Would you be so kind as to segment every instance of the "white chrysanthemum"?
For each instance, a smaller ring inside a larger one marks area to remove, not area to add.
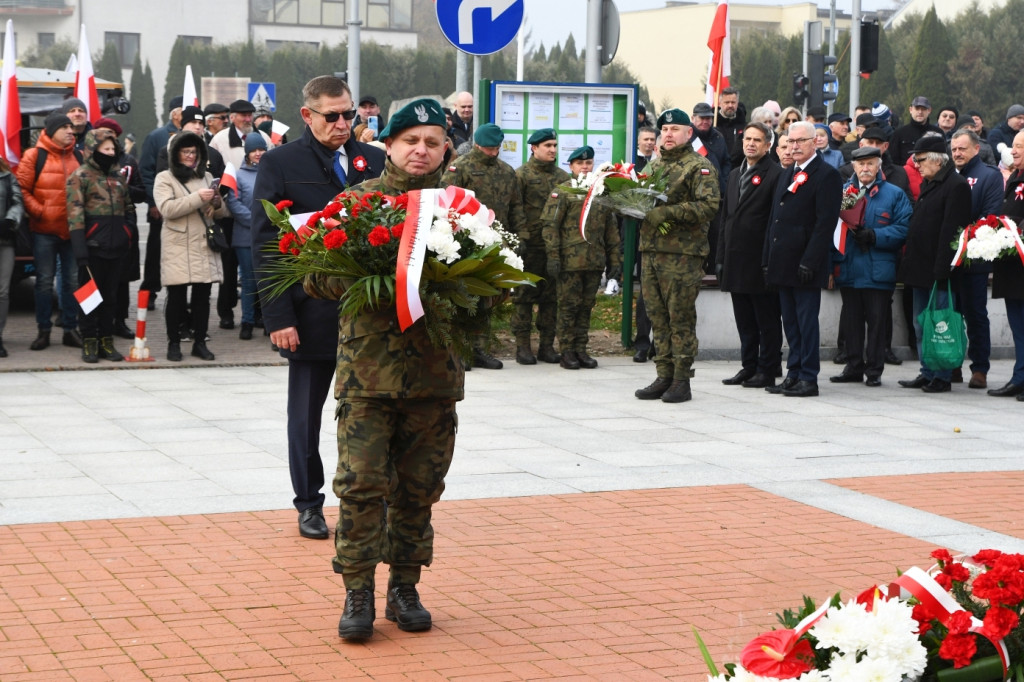
[[[885,659],[879,659],[865,658],[842,670],[842,676],[837,675],[834,671],[830,669],[830,679],[835,682],[902,682],[904,675],[892,661]]]
[[[449,230],[431,229],[427,237],[427,248],[431,251],[435,253],[439,261],[449,264],[453,262],[459,258],[459,252],[460,244],[453,236]]]
[[[829,608],[824,617],[817,622],[809,633],[819,641],[819,648],[826,649],[834,647],[843,652],[855,652],[863,650],[866,646],[865,631],[870,627],[867,623],[869,616],[864,605],[851,601],[838,608]]]
[[[521,271],[524,269],[524,264],[522,258],[512,250],[508,248],[503,248],[498,252],[504,259],[507,264]]]

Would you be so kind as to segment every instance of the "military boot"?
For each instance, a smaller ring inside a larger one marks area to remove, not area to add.
[[[582,368],[589,369],[596,368],[598,364],[597,360],[591,357],[584,349],[580,351],[576,351],[576,356],[579,363]]]
[[[570,350],[571,351],[565,351],[561,353],[560,366],[565,369],[572,370],[580,370],[581,364],[577,358],[576,353]]]
[[[115,362],[124,360],[124,356],[114,348],[112,337],[102,337],[99,341],[98,357],[107,359]]]
[[[373,634],[373,624],[375,617],[374,593],[372,589],[347,589],[345,605],[338,627],[339,636],[346,641],[364,641],[371,638]]]
[[[673,382],[670,378],[657,377],[648,387],[636,390],[634,396],[642,400],[652,400],[659,399],[666,392]]]
[[[537,359],[532,350],[529,335],[525,336],[517,336],[516,341],[517,345],[516,354],[516,363],[526,365],[536,365]]]
[[[83,361],[90,364],[98,363],[98,339],[94,338],[83,338],[82,356]]]
[[[415,584],[399,584],[389,587],[386,598],[386,605],[385,616],[388,621],[396,622],[400,630],[413,632],[431,629],[431,613],[422,606]]]
[[[561,355],[555,351],[551,342],[545,343],[542,342],[539,347],[537,355],[537,359],[543,362],[554,364],[561,362]]]
[[[662,394],[661,398],[662,402],[671,403],[677,403],[689,401],[692,397],[689,379],[682,379],[680,380],[673,380],[668,389]]]

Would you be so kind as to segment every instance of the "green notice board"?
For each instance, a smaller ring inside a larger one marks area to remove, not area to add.
[[[506,135],[499,156],[516,169],[531,156],[527,140],[534,131],[543,128],[554,128],[558,134],[559,150],[558,160],[562,168],[568,171],[567,157],[579,146],[589,145],[595,149],[595,166],[603,162],[633,161],[635,155],[638,89],[637,85],[619,84],[579,84],[501,81],[491,81],[489,91],[488,120],[500,126]]]

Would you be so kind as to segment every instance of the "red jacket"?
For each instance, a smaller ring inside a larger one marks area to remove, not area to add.
[[[70,238],[67,218],[66,195],[66,182],[79,165],[74,152],[74,141],[65,148],[58,147],[44,130],[40,135],[36,147],[27,150],[21,159],[17,169],[17,179],[22,190],[26,210],[30,218],[30,228],[33,232],[56,235],[66,240]],[[35,168],[40,146],[48,151],[45,163],[37,179]]]

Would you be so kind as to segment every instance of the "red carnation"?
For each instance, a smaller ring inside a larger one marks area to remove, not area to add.
[[[379,247],[389,242],[391,238],[388,229],[380,225],[376,225],[369,233],[367,237],[368,241],[372,246]]]
[[[312,226],[316,224],[324,215],[320,212],[313,212],[309,217],[306,222],[306,226]]]
[[[292,250],[292,247],[295,243],[295,232],[291,232],[280,238],[282,240],[277,243],[277,250],[283,253],[287,253]]]
[[[293,205],[293,201],[285,199],[275,204],[275,207],[278,212],[281,212]]]
[[[400,240],[403,234],[404,228],[404,223],[399,223],[391,228],[391,235],[396,239]]]
[[[972,618],[971,613],[965,610],[961,610],[955,612],[951,615],[946,623],[950,633],[954,635],[961,635],[969,633],[972,623]]]
[[[349,217],[353,219],[357,217],[361,211],[361,205],[357,202],[353,202],[351,206],[349,206],[348,211]]]
[[[325,206],[321,213],[324,216],[332,216],[337,214],[341,211],[342,207],[341,203],[337,202],[332,202]]]
[[[931,621],[932,617],[927,608],[923,604],[918,604],[913,607],[912,616],[914,620],[918,623],[918,634],[922,635],[932,629]]]
[[[325,236],[323,240],[325,248],[330,249],[337,249],[342,247],[348,239],[347,233],[344,230],[339,229],[328,232]]]
[[[392,200],[392,206],[396,209],[408,209],[409,197],[407,193],[406,194],[402,194]]]
[[[977,650],[976,642],[973,635],[953,635],[951,634],[944,639],[939,650],[939,656],[947,660],[952,660],[955,668],[960,668],[969,665]]]
[[[975,563],[981,564],[989,567],[993,566],[996,560],[1002,556],[1002,552],[998,550],[990,549],[982,550],[973,556],[972,559]]]
[[[1009,609],[1001,607],[991,607],[987,612],[984,618],[981,633],[993,641],[1001,639],[1007,636],[1019,623],[1019,618],[1017,614]]]
[[[930,556],[940,562],[940,564],[947,563],[953,561],[953,558],[950,553],[947,549],[937,549],[931,552]]]

